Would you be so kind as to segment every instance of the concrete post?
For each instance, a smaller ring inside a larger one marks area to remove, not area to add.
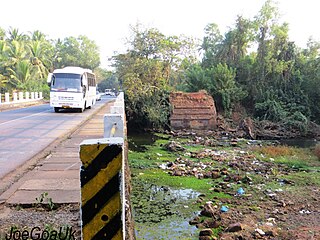
[[[111,106],[110,109],[111,114],[124,114],[124,110],[123,107],[117,106]]]
[[[38,92],[35,92],[35,99],[38,99]]]
[[[28,92],[26,92],[25,95],[26,100],[29,100],[30,96],[30,93]]]
[[[19,101],[23,101],[24,97],[23,99],[23,92],[19,92],[18,99]]]
[[[43,97],[43,93],[41,92],[39,92],[39,98],[42,99]]]
[[[34,92],[31,92],[31,99],[34,100],[35,99],[35,95]]]
[[[82,164],[80,172],[81,188],[81,214],[82,224],[81,228],[83,240],[104,239],[125,240],[124,221],[122,213],[122,207],[124,203],[121,198],[123,190],[121,187],[121,182],[123,179],[121,172],[123,161],[123,138],[107,138],[103,139],[98,139],[84,140],[80,145],[80,157]]]
[[[5,93],[5,102],[8,103],[10,102],[10,94],[9,93]]]
[[[13,94],[13,102],[16,102],[18,99],[18,95],[15,91]]]
[[[119,137],[123,137],[123,125],[124,123],[123,114],[105,114],[104,117],[104,138]]]

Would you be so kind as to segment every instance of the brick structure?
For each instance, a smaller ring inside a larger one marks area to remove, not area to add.
[[[170,94],[170,102],[172,106],[172,110],[170,120],[171,128],[175,130],[183,129],[190,130],[212,130],[216,125],[216,110],[213,98],[205,91],[201,91],[197,92],[189,93],[178,92],[174,92]]]

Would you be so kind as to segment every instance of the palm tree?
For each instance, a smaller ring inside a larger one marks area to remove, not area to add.
[[[30,59],[32,64],[36,69],[37,74],[39,75],[40,79],[44,79],[48,74],[48,67],[46,67],[46,63],[49,67],[52,65],[51,61],[47,58],[48,56],[49,55],[45,54],[46,50],[48,49],[46,44],[44,42],[37,40],[38,41],[33,41],[29,43],[28,48],[29,46],[31,56]]]
[[[9,68],[9,72],[11,73],[10,78],[10,82],[9,82],[12,87],[19,89],[28,90],[28,83],[32,80],[32,76],[31,72],[32,70],[30,62],[27,60],[22,60],[17,63],[14,69],[13,68]]]
[[[13,41],[11,40],[22,41],[26,41],[30,38],[25,34],[23,33],[19,33],[19,30],[15,28],[10,28],[8,32],[9,38],[8,36],[8,40]]]

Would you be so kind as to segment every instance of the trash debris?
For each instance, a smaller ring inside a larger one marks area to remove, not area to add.
[[[264,236],[265,234],[266,233],[262,230],[258,228],[254,230],[256,231],[255,232],[259,233],[260,236]]]
[[[243,188],[241,186],[237,191],[237,195],[243,195],[245,192]]]
[[[298,212],[301,214],[308,214],[312,213],[308,210],[303,209]]]
[[[220,210],[222,212],[226,212],[230,209],[226,206],[222,206]]]

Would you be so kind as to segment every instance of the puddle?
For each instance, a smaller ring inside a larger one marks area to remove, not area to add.
[[[135,224],[136,236],[137,239],[198,239],[198,232],[196,227],[189,225],[189,220],[190,220],[199,213],[197,208],[193,203],[199,194],[191,189],[173,189],[166,187],[153,185],[155,184],[137,182],[137,179],[133,179],[133,192],[131,199],[133,206],[133,211]]]
[[[165,220],[158,224],[135,224],[136,234],[136,240],[144,239],[148,239],[152,240],[157,239],[168,239],[172,240],[177,239],[181,240],[186,239],[191,240],[195,240],[199,239],[199,234],[196,227],[188,224],[188,219],[183,220],[179,219],[175,220],[173,216],[173,218]]]
[[[305,148],[309,148],[313,147],[319,143],[320,142],[313,139],[286,139],[284,140],[280,140],[280,143],[283,145],[285,145],[293,147]]]
[[[158,139],[160,138],[151,133],[138,133],[130,132],[130,134],[128,134],[128,139],[129,149],[133,151],[142,152],[146,151],[146,146],[151,145]]]

